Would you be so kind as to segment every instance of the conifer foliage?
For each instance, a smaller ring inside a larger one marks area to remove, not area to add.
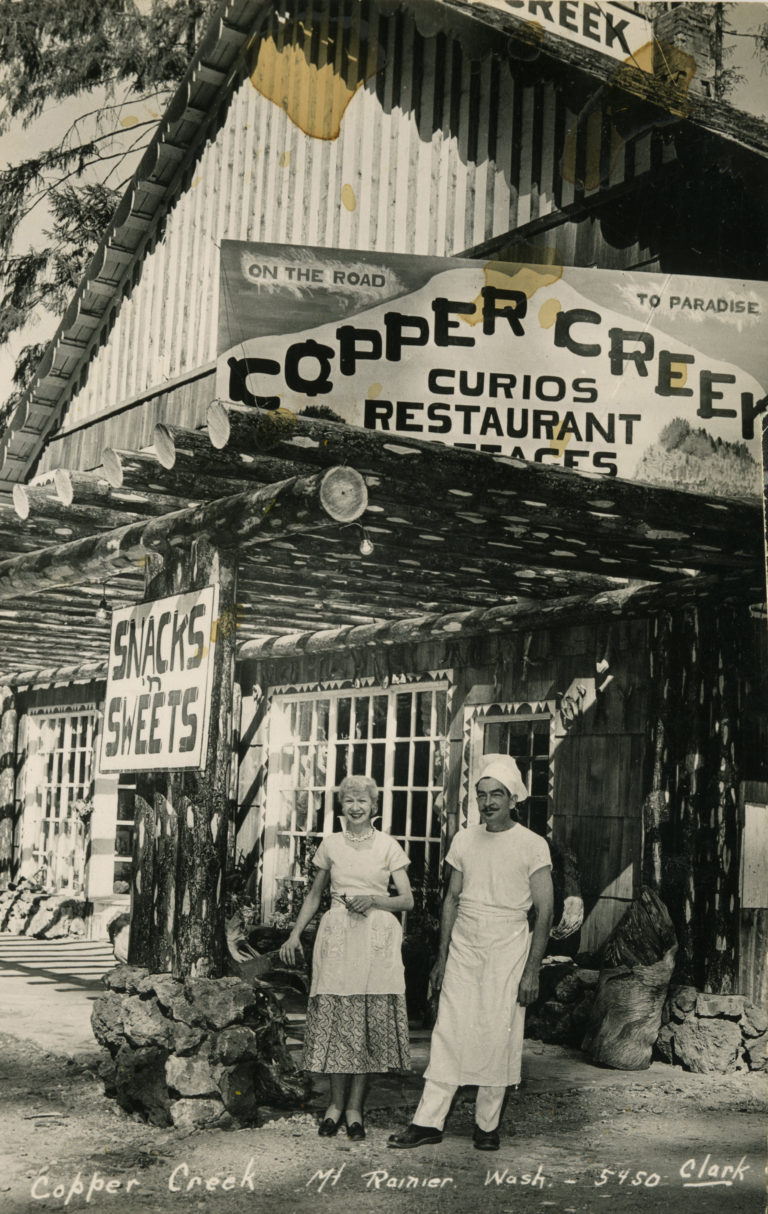
[[[39,306],[62,313],[124,189],[137,153],[149,140],[170,91],[182,76],[218,0],[0,0],[0,132],[19,131],[72,98],[82,99],[82,113],[57,142],[38,151],[39,141],[30,147],[30,154],[0,169],[0,344],[22,327]],[[28,345],[18,360],[15,381],[17,389],[0,411],[2,426],[32,375],[40,350]],[[31,248],[23,221],[35,211],[44,216],[43,241],[36,235]],[[142,112],[148,116],[127,126],[121,119],[127,101],[136,106],[151,102]]]

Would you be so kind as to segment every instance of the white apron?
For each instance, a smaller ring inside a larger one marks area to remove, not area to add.
[[[517,993],[530,946],[527,916],[524,912],[493,909],[460,903],[452,934],[440,997],[437,1021],[431,1039],[430,1059],[424,1077],[440,1083],[461,1085],[506,1086],[519,1083],[524,1027],[525,1009],[517,1003]]]
[[[372,909],[364,915],[352,913],[342,904],[334,900],[330,909],[321,918],[313,950],[311,996],[326,994],[345,996],[363,994],[404,994],[405,988],[402,958],[402,927],[396,916],[388,911]]]

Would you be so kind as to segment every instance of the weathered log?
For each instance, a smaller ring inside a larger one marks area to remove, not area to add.
[[[4,888],[8,880],[12,878],[13,844],[17,810],[16,791],[16,753],[17,707],[13,688],[4,682],[0,687],[0,888]]]
[[[32,486],[15,485],[13,492],[14,508],[20,519],[27,520],[33,516],[35,521],[42,520],[48,523],[59,523],[73,529],[83,536],[104,530],[110,530],[140,518],[141,514],[133,510],[113,509],[110,498],[104,497],[95,505],[80,502],[65,504],[55,495],[45,489]]]
[[[165,422],[156,424],[153,433],[153,449],[161,465],[168,471],[174,470],[179,476],[189,476],[193,484],[200,469],[204,468],[209,476],[215,477],[219,475],[268,484],[297,475],[305,475],[307,471],[302,460],[271,457],[264,454],[256,458],[252,452],[240,452],[233,461],[231,451],[225,454],[213,447],[205,431],[194,431]]]
[[[305,653],[321,653],[373,645],[393,645],[505,631],[510,632],[564,626],[576,619],[581,624],[611,617],[640,617],[714,597],[742,602],[744,590],[737,582],[729,592],[723,580],[698,576],[659,585],[634,586],[590,596],[567,596],[553,602],[530,605],[504,604],[496,607],[443,614],[426,614],[394,622],[381,622],[373,625],[316,632],[291,633],[275,639],[246,641],[238,650],[240,660],[259,659]]]
[[[189,494],[179,495],[163,491],[162,485],[149,490],[142,488],[133,488],[127,483],[123,486],[122,473],[119,477],[112,471],[119,483],[113,485],[107,476],[107,469],[103,467],[89,474],[68,469],[57,469],[55,476],[57,497],[66,505],[74,503],[79,505],[102,506],[118,511],[127,511],[139,516],[153,516],[173,512],[204,500],[204,495],[196,490],[196,497]],[[233,493],[244,487],[238,484],[230,491]],[[227,490],[214,496],[227,496]]]
[[[738,989],[739,891],[741,832],[739,817],[740,788],[746,763],[744,718],[747,711],[743,689],[759,666],[754,647],[754,627],[747,618],[745,604],[725,607],[702,602],[686,612],[677,611],[656,624],[649,653],[651,687],[654,691],[649,714],[653,732],[646,774],[646,820],[652,831],[646,852],[645,869],[651,873],[678,929],[679,947],[676,977],[699,988],[727,992]]]
[[[652,965],[661,960],[671,947],[677,947],[677,936],[667,908],[657,893],[652,889],[644,886],[600,950],[600,965],[613,968],[621,966]]]
[[[53,684],[81,683],[91,680],[106,679],[107,659],[102,659],[97,661],[82,661],[74,664],[43,668],[39,666],[17,672],[7,681],[11,687],[22,688],[33,685],[42,686]]]
[[[365,487],[361,477],[352,468],[333,468],[323,475],[289,480],[147,521],[141,520],[105,533],[23,555],[0,563],[0,600],[50,587],[108,578],[116,572],[142,567],[150,556],[204,534],[220,534],[230,546],[266,541],[332,519],[345,522],[360,516],[366,507]]]
[[[176,977],[217,977],[223,973],[225,960],[225,931],[223,890],[227,850],[235,645],[235,630],[221,628],[212,647],[211,704],[205,766],[200,770],[137,774],[137,804],[140,808],[133,883],[129,962],[156,971],[172,971]],[[234,549],[219,550],[204,536],[172,554],[163,569],[147,578],[146,599],[185,592],[214,582],[219,586],[219,618],[234,617],[236,600],[237,560]]]
[[[217,476],[209,460],[199,460],[187,455],[180,455],[172,468],[165,467],[152,449],[135,452],[106,447],[102,452],[102,468],[107,481],[114,489],[146,496],[149,501],[177,501],[180,507],[189,504],[193,500],[205,501],[233,495],[264,483],[260,476],[249,476],[249,466],[244,464],[242,474],[228,468],[227,475]]]
[[[208,431],[218,448],[230,447],[238,453],[280,455],[324,466],[342,457],[363,473],[404,475],[428,497],[431,489],[466,499],[468,495],[497,493],[508,499],[511,510],[531,510],[534,517],[545,518],[541,512],[557,506],[591,513],[584,525],[591,534],[598,519],[643,520],[646,538],[655,538],[652,529],[695,533],[700,544],[726,538],[730,547],[738,534],[740,547],[749,554],[754,533],[760,524],[760,503],[708,496],[580,471],[529,462],[489,453],[473,452],[408,436],[364,429],[293,413],[288,410],[268,411],[215,401],[208,410]]]

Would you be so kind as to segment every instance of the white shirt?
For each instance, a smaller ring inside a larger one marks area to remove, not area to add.
[[[459,904],[480,908],[526,912],[532,904],[530,877],[535,871],[551,865],[549,846],[544,838],[517,822],[507,831],[489,832],[483,824],[459,830],[453,839],[445,861],[464,875]]]

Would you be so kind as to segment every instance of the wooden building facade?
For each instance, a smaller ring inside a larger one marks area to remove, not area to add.
[[[207,34],[0,445],[1,523],[8,557],[0,566],[3,689],[0,852],[5,878],[40,872],[54,891],[87,897],[101,927],[146,859],[135,824],[156,805],[143,776],[99,772],[109,629],[99,611],[183,586],[179,556],[202,536],[231,554],[236,585],[218,631],[231,642],[235,689],[219,714],[219,744],[227,751],[228,863],[243,865],[268,917],[290,907],[305,878],[309,848],[333,826],[333,790],[346,772],[370,772],[382,788],[382,825],[408,848],[415,885],[436,886],[449,837],[473,815],[470,789],[483,750],[515,753],[529,783],[528,824],[570,846],[580,858],[588,913],[581,947],[597,949],[645,882],[661,890],[680,933],[680,974],[701,988],[766,997],[760,964],[768,922],[761,862],[744,842],[764,838],[768,799],[764,591],[760,506],[593,477],[405,439],[399,444],[328,421],[221,406],[214,383],[222,239],[632,270],[765,278],[766,125],[708,97],[706,13],[675,47],[674,6],[615,5],[615,22],[646,23],[649,38],[623,53],[618,34],[586,46],[506,5],[458,0],[233,0]],[[360,519],[374,552],[360,552],[360,531],[317,507],[313,477],[340,464],[360,472],[369,504]],[[247,533],[221,503],[235,500],[262,520]],[[290,483],[312,484],[294,511]],[[267,513],[263,486],[285,506]]]

